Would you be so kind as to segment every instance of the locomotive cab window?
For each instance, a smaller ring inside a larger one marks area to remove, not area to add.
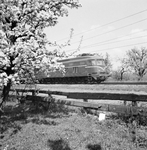
[[[96,61],[97,65],[104,65],[104,60],[98,60]]]
[[[96,60],[91,60],[91,62],[92,66],[98,65],[97,64]]]
[[[98,60],[100,59],[95,59],[97,60],[88,60],[87,63],[88,66],[97,66],[101,65],[101,66],[105,65],[104,62],[104,60],[102,59]]]
[[[96,65],[96,64],[95,60],[88,60],[87,63],[88,66],[92,66]]]

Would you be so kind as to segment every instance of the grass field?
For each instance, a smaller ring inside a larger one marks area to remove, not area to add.
[[[39,89],[57,90],[64,91],[74,90],[77,91],[79,90],[84,91],[126,91],[143,92],[147,92],[147,85],[112,85],[96,84],[36,84],[35,86],[33,85],[27,85],[28,89],[30,86],[30,88],[34,88],[35,87]],[[24,83],[23,85],[18,86],[15,88],[21,87],[19,88],[25,87]]]
[[[138,124],[128,123],[128,119],[122,120],[122,118],[108,118],[104,121],[100,122],[97,116],[92,115],[84,113],[81,109],[68,108],[62,105],[51,104],[48,110],[44,110],[44,109],[40,107],[36,107],[32,104],[18,104],[15,102],[8,102],[5,108],[5,114],[2,115],[0,121],[0,149],[3,150],[147,150],[147,126],[143,126]]]

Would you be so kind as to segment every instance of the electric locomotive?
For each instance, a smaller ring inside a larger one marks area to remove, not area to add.
[[[56,62],[61,63],[65,66],[65,73],[64,75],[60,73],[59,74],[56,72],[51,72],[49,77],[46,77],[39,79],[39,83],[48,84],[76,84],[85,83],[83,84],[90,83],[99,83],[105,80],[109,77],[109,73],[106,70],[106,66],[102,57],[98,56],[80,56],[78,57],[65,59],[59,60]]]

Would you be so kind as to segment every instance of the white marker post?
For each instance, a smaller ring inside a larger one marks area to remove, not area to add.
[[[99,119],[98,117],[99,121],[101,121],[105,120],[106,116],[104,113],[99,113]]]

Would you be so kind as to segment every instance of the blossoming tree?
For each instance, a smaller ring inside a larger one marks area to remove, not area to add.
[[[128,50],[126,54],[127,54],[126,65],[131,69],[132,69],[137,76],[138,78],[138,80],[142,80],[143,78],[147,73],[147,48],[143,47],[139,48],[141,49],[134,48],[130,50]]]
[[[53,46],[55,44],[48,41],[44,32],[44,28],[56,25],[59,17],[66,16],[68,15],[68,8],[78,8],[80,5],[77,0],[0,0],[0,56],[1,54],[0,61],[0,83],[3,87],[2,96],[0,103],[0,108],[6,99],[9,93],[12,84],[18,81],[22,75],[26,75],[30,74],[33,75],[36,70],[46,71],[55,67],[58,67],[54,61],[56,57],[62,56],[65,54],[61,53],[58,48],[50,52],[47,48],[47,43],[49,46]]]

